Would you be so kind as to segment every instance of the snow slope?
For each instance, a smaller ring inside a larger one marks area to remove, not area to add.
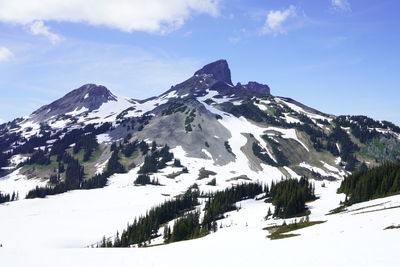
[[[175,243],[170,245],[147,248],[115,249],[99,249],[79,248],[73,237],[67,242],[59,245],[58,249],[40,248],[34,244],[43,245],[40,238],[43,232],[37,233],[37,226],[33,219],[33,226],[20,234],[26,234],[24,239],[20,237],[19,242],[29,241],[23,246],[18,244],[18,248],[4,243],[4,247],[0,249],[0,256],[4,266],[144,266],[172,266],[297,266],[399,266],[400,262],[397,245],[400,237],[400,230],[382,230],[388,226],[400,224],[400,214],[398,208],[379,210],[385,207],[396,207],[400,205],[400,195],[371,201],[356,205],[349,211],[341,214],[325,215],[343,196],[334,194],[338,183],[331,182],[324,187],[317,185],[317,191],[322,195],[321,199],[311,204],[312,210],[311,220],[327,220],[325,223],[296,231],[300,236],[279,240],[268,240],[268,232],[261,229],[268,225],[281,222],[262,219],[268,205],[262,201],[249,200],[240,202],[241,210],[228,213],[228,217],[222,221],[223,227],[215,233],[200,239]],[[83,238],[87,238],[86,228],[72,224],[71,227],[64,225],[56,227],[59,232],[70,232],[79,231]],[[145,208],[126,203],[126,207],[132,211],[127,218],[133,216],[136,210]],[[97,222],[106,226],[110,221],[96,216]],[[107,204],[102,210],[113,216],[113,209]],[[85,216],[79,207],[75,212],[76,217]],[[133,201],[136,197],[128,197],[123,193],[126,202]],[[31,208],[42,204],[32,200]],[[119,183],[121,194],[123,185],[127,180]],[[56,215],[67,217],[60,210]],[[86,216],[80,221],[85,227]],[[116,201],[122,200],[120,196],[114,195]],[[63,210],[69,210],[72,206],[66,205]],[[35,217],[35,210],[32,210],[30,216]],[[86,200],[94,205],[89,196]],[[96,207],[94,215],[99,212]],[[91,226],[97,228],[99,223]],[[28,242],[34,238],[36,242]],[[30,223],[26,220],[25,227]],[[25,214],[25,220],[30,214]],[[139,193],[139,197],[146,196]],[[4,212],[1,217],[6,218]],[[4,237],[4,230],[0,235]],[[78,194],[74,192],[69,195]]]

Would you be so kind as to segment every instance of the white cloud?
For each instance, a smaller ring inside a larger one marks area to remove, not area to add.
[[[0,124],[3,124],[4,122],[4,120],[0,118]]]
[[[105,26],[127,32],[140,31],[155,33],[167,33],[176,29],[183,25],[185,21],[194,14],[208,14],[212,16],[219,16],[219,4],[220,0],[118,0],[67,0],[0,0],[0,21],[4,22],[28,25],[38,21],[52,21],[82,23]]]
[[[351,7],[349,2],[346,0],[331,0],[331,4],[334,9],[340,11],[351,11]]]
[[[296,7],[292,5],[287,8],[288,9],[280,10],[270,10],[267,15],[265,23],[261,31],[264,34],[270,34],[275,36],[279,34],[283,34],[287,33],[287,29],[286,24],[288,20],[297,16]]]
[[[42,35],[50,40],[52,44],[55,44],[61,41],[61,37],[58,35],[51,32],[50,31],[49,27],[45,26],[43,22],[44,21],[34,21],[29,27],[30,32],[35,35]]]
[[[2,46],[0,46],[0,62],[7,61],[13,57],[14,56],[12,52],[7,48]]]

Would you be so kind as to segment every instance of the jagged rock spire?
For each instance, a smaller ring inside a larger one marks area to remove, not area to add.
[[[226,60],[220,60],[216,61],[206,65],[201,69],[197,71],[196,71],[194,75],[201,75],[205,74],[212,75],[214,79],[224,82],[228,84],[233,85],[231,79],[231,73],[228,64]]]

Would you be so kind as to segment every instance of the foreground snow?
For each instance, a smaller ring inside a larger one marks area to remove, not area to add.
[[[227,213],[225,219],[219,221],[220,229],[215,233],[200,239],[149,248],[115,249],[90,249],[85,247],[99,240],[103,234],[110,237],[118,230],[125,228],[127,222],[168,197],[169,192],[181,190],[179,186],[166,192],[167,187],[158,186],[132,187],[132,173],[112,177],[109,187],[96,190],[74,191],[45,199],[24,200],[0,206],[0,243],[4,244],[0,251],[2,266],[44,266],[200,266],[400,266],[400,259],[397,255],[397,244],[400,237],[400,229],[384,230],[387,226],[400,224],[400,195],[371,201],[352,206],[345,213],[326,215],[329,211],[337,206],[344,196],[335,194],[339,182],[326,182],[323,188],[321,182],[316,182],[316,192],[321,198],[309,204],[312,213],[309,219],[327,221],[324,223],[296,231],[300,236],[279,240],[268,240],[268,232],[261,229],[270,225],[281,224],[283,220],[264,220],[269,204],[262,201],[248,200],[239,203],[240,210]]]
[[[55,249],[12,249],[4,248],[0,249],[0,257],[4,266],[141,266],[169,266],[173,267],[200,266],[325,266],[399,266],[400,259],[397,255],[397,244],[400,237],[400,230],[382,230],[393,221],[399,221],[399,212],[395,208],[374,214],[344,215],[332,215],[326,223],[297,231],[301,236],[292,238],[272,241],[266,238],[267,233],[256,224],[240,225],[221,229],[216,233],[201,239],[176,243],[166,246],[138,249]],[[400,201],[397,196],[396,201]]]

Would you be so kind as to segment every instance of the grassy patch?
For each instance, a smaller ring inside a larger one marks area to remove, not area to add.
[[[270,235],[266,236],[272,240],[275,240],[292,237],[299,236],[299,234],[286,234],[288,233],[297,230],[301,229],[315,225],[324,223],[327,221],[315,221],[311,222],[302,222],[278,226],[273,226],[264,228],[263,230],[266,230],[270,232]]]
[[[130,157],[125,157],[122,153],[118,156],[120,156],[120,160],[119,161],[123,166],[129,170],[129,169],[134,168],[134,161],[139,155],[139,151],[138,149],[134,151]]]
[[[84,160],[84,151],[82,148],[78,153],[74,154],[71,155],[78,160],[81,164],[86,163],[92,163],[94,162],[100,157],[101,153],[100,149],[95,149],[97,150],[93,152],[89,160],[85,161]]]
[[[56,160],[56,156],[51,156],[50,159],[50,164],[46,165],[35,164],[31,165],[27,165],[27,168],[34,167],[36,169],[43,171],[49,171],[49,170],[53,171],[53,170],[58,168],[58,164]]]

